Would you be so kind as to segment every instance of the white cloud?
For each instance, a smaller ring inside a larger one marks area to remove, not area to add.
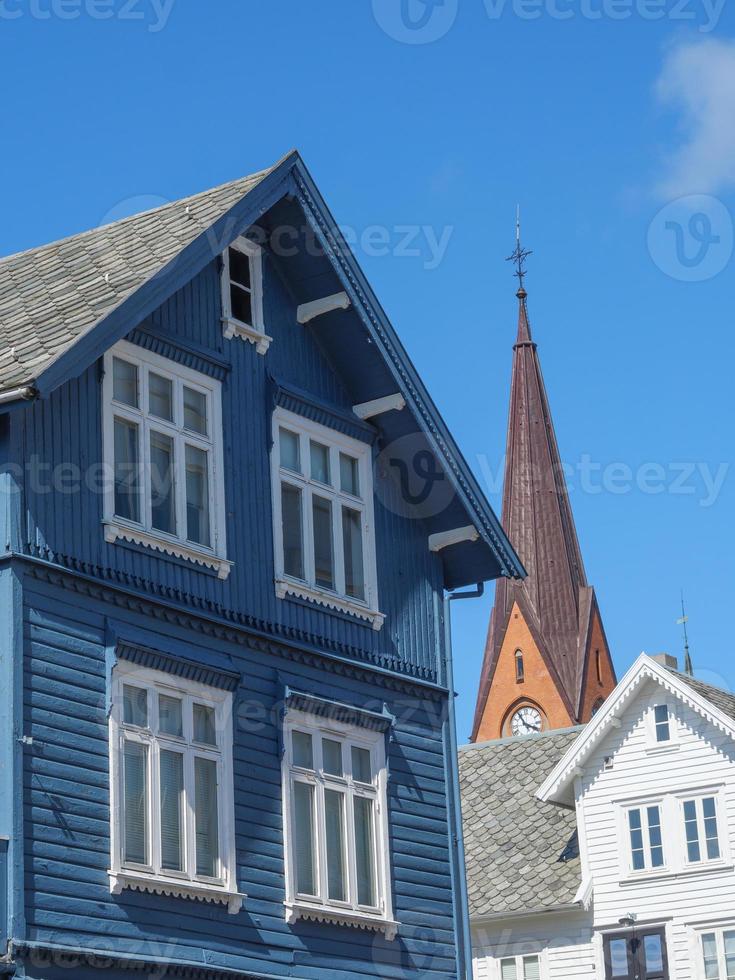
[[[656,85],[656,93],[660,101],[679,115],[682,141],[667,158],[657,188],[664,197],[670,198],[693,194],[714,194],[735,186],[735,42],[707,39],[680,43],[669,51]]]

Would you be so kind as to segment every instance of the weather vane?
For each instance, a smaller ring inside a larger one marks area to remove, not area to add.
[[[684,668],[686,674],[693,677],[694,673],[689,644],[687,627],[688,619],[685,608],[684,594],[682,589],[681,600],[682,616],[677,621],[677,625],[682,625],[683,629],[685,660]]]
[[[517,209],[516,232],[516,247],[513,253],[508,257],[507,261],[515,262],[516,268],[515,276],[519,279],[520,286],[520,290],[524,290],[524,279],[526,274],[525,261],[534,252],[524,249],[521,244],[520,221],[520,205]]]

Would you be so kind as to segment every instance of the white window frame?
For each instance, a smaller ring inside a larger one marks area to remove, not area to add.
[[[693,976],[700,980],[705,980],[706,974],[704,956],[704,936],[714,934],[716,942],[718,958],[718,980],[727,980],[727,975],[724,941],[724,933],[735,933],[735,921],[729,921],[724,924],[720,922],[713,925],[697,925],[690,934],[693,940],[691,947],[694,970]]]
[[[370,445],[279,407],[273,411],[272,430],[271,474],[276,594],[280,599],[292,595],[368,620],[377,631],[382,627],[385,617],[379,610],[376,556],[372,457]],[[342,504],[362,513],[362,533],[365,592],[364,601],[348,596],[340,588],[344,581],[344,561],[340,520]],[[316,586],[314,571],[312,493],[332,501],[333,548],[335,579],[335,591]],[[299,489],[302,496],[302,542],[305,579],[301,580],[285,573],[281,497],[281,483],[287,483]],[[309,443],[311,439],[329,447],[331,470],[334,486],[330,487],[311,479],[306,470],[310,464]],[[297,435],[299,440],[302,474],[280,467],[280,431],[282,427]],[[340,451],[357,459],[361,496],[357,498],[340,490],[338,484]]]
[[[667,873],[670,869],[670,845],[665,833],[665,829],[667,825],[667,809],[664,798],[659,797],[628,803],[620,809],[620,838],[625,856],[624,865],[628,877],[633,879]],[[641,826],[643,842],[644,868],[636,870],[633,865],[633,852],[629,819],[630,811],[640,810],[641,814]],[[661,831],[661,846],[663,854],[663,864],[659,866],[652,866],[652,851],[647,808],[658,807]]]
[[[542,951],[534,953],[526,953],[515,955],[507,955],[499,956],[496,962],[496,967],[495,976],[498,980],[502,980],[503,972],[502,973],[503,964],[509,961],[515,961],[516,980],[525,980],[525,961],[531,959],[537,959],[539,968],[539,980],[543,980],[547,976],[545,957]]]
[[[679,734],[675,711],[669,701],[658,701],[649,708],[646,713],[646,725],[648,746],[646,750],[648,754],[666,753],[679,750]],[[666,706],[668,713],[669,737],[667,741],[658,742],[658,738],[656,718],[656,707]]]
[[[286,919],[290,923],[303,918],[383,932],[389,941],[395,938],[399,925],[393,918],[390,866],[385,733],[320,717],[298,709],[288,709],[284,720],[283,734],[282,794],[284,811],[284,836],[286,883]],[[292,823],[294,818],[293,781],[304,782],[315,787],[315,862],[319,896],[302,895],[297,892],[292,837]],[[335,788],[346,795],[345,816],[345,864],[347,871],[347,901],[339,901],[328,898],[326,861],[327,845],[324,815],[324,789]],[[360,795],[374,800],[374,839],[376,906],[361,906],[357,900],[355,874],[355,849],[352,800]],[[325,774],[322,764],[322,738],[342,742],[343,778]],[[372,786],[356,783],[351,774],[351,746],[363,748],[370,752],[373,781]],[[307,770],[294,765],[292,735],[294,730],[311,735],[315,770]]]
[[[681,849],[681,864],[685,870],[709,869],[730,866],[731,857],[727,827],[727,811],[725,803],[723,786],[705,789],[697,789],[683,793],[677,794],[680,845]],[[718,833],[719,857],[710,859],[706,855],[706,839],[704,831],[703,799],[714,799]],[[696,862],[689,861],[686,831],[684,806],[687,801],[695,801],[697,809],[697,825],[699,838],[700,860]]]
[[[232,693],[124,661],[119,661],[112,671],[112,700],[109,723],[111,844],[110,891],[119,895],[125,888],[227,905],[231,915],[239,912],[245,896],[237,890],[235,839],[232,714]],[[126,740],[143,744],[148,748],[147,794],[148,860],[146,864],[126,863],[124,859],[124,826],[123,753]],[[160,753],[162,749],[184,754],[184,847],[186,872],[161,869],[160,813]],[[210,759],[217,763],[218,807],[219,875],[215,878],[197,875],[193,801],[194,757]],[[158,732],[158,694],[183,700],[184,738],[179,738]],[[147,728],[138,728],[125,723],[123,712],[123,689],[126,684],[147,690]],[[203,704],[215,710],[217,746],[208,746],[193,742],[192,713],[194,703]]]
[[[222,428],[221,385],[218,381],[134,344],[122,340],[104,355],[104,378],[102,387],[104,460],[106,472],[103,515],[105,540],[109,543],[124,539],[216,570],[220,579],[227,579],[232,566],[226,557],[224,470]],[[114,460],[114,421],[116,417],[138,426],[139,477],[141,491],[139,499],[141,522],[136,522],[115,514]],[[151,429],[173,439],[175,464],[174,484],[177,534],[170,534],[152,527],[149,437]],[[210,547],[186,539],[185,463],[184,450],[186,443],[207,452],[210,532]],[[174,424],[151,416],[148,411],[149,393],[147,379],[150,371],[172,381],[175,413]],[[209,430],[207,437],[183,429],[183,418],[176,418],[182,411],[183,389],[186,385],[206,396]],[[113,358],[133,364],[138,372],[138,408],[114,400],[113,385]]]
[[[238,337],[253,344],[259,354],[265,355],[273,339],[265,333],[263,304],[262,247],[242,236],[231,243],[222,254],[221,288],[223,336],[227,339]],[[234,249],[247,256],[250,262],[252,323],[249,324],[234,317],[232,310],[229,248]]]

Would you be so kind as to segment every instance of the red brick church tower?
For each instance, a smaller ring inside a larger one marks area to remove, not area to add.
[[[515,255],[520,280],[518,333],[513,355],[512,380],[501,520],[529,575],[521,583],[502,578],[497,585],[481,675],[472,736],[473,742],[577,725],[588,721],[616,685],[616,677],[593,587],[587,582],[538,356],[529,325],[523,265],[526,254],[518,244]]]

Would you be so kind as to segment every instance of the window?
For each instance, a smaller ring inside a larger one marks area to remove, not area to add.
[[[516,681],[520,683],[524,681],[525,677],[524,658],[521,650],[517,650],[515,654],[516,674]]]
[[[500,980],[540,980],[541,976],[539,955],[525,956],[510,957],[502,959],[500,963]]]
[[[664,867],[664,855],[662,839],[661,814],[661,806],[657,804],[632,808],[627,811],[627,822],[630,848],[631,870],[635,872],[658,869]]]
[[[713,796],[706,796],[698,798],[684,800],[682,804],[686,847],[686,859],[689,864],[720,860],[721,852],[719,837],[717,807],[717,798]]]
[[[708,980],[735,980],[735,930],[717,930],[701,934],[701,947],[704,971],[703,976]]]
[[[117,894],[126,887],[227,903],[231,912],[239,911],[241,900],[235,882],[231,710],[231,694],[122,661],[114,669],[110,728],[112,840],[112,891]]]
[[[105,511],[105,535],[108,543],[123,538],[216,569],[222,579],[229,574],[225,542],[220,383],[130,343],[121,342],[105,355],[104,406],[105,459],[114,477],[106,484]]]
[[[290,921],[303,917],[380,929],[391,939],[395,934],[389,885],[384,734],[325,720],[293,709],[287,714],[284,732],[285,749],[284,760],[285,837],[287,850],[287,907]]]
[[[281,409],[276,409],[273,423],[273,504],[277,594],[282,598],[287,594],[296,595],[369,620],[377,630],[385,618],[378,612],[376,582],[371,459],[370,446]]]
[[[236,336],[253,343],[260,354],[266,354],[272,339],[264,333],[262,275],[262,251],[259,246],[245,238],[239,237],[224,253],[222,259],[222,316],[225,338],[230,339]]]
[[[656,705],[653,710],[654,718],[655,739],[658,744],[671,742],[671,726],[668,705]]]
[[[595,652],[595,660],[596,674],[598,685],[603,685],[602,662],[601,653],[598,648]]]

